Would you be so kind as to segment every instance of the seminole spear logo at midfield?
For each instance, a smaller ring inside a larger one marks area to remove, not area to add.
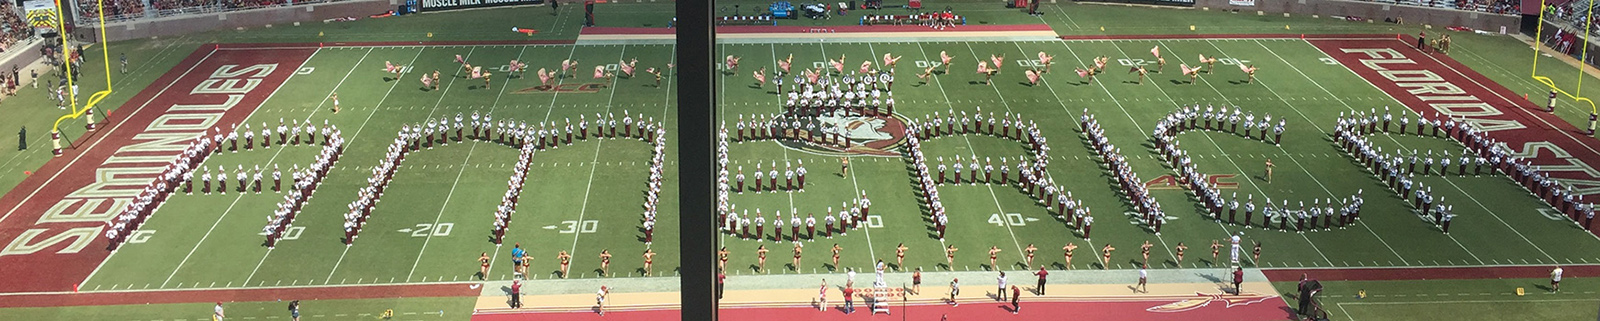
[[[1225,308],[1231,308],[1237,306],[1243,306],[1261,302],[1278,297],[1275,295],[1264,295],[1251,292],[1238,295],[1220,294],[1209,294],[1196,292],[1196,298],[1186,299],[1162,305],[1147,308],[1146,311],[1153,312],[1169,313],[1190,311],[1207,306],[1214,302],[1226,302]]]

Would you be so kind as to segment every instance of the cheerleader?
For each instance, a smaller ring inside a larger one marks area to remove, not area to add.
[[[1054,56],[1048,55],[1042,51],[1038,53],[1039,63],[1043,65],[1045,69],[1041,73],[1048,73],[1051,69],[1051,65],[1053,65],[1053,60]]]
[[[945,71],[941,74],[949,74],[949,67],[953,58],[953,57],[949,56],[946,51],[941,51],[940,54],[941,63],[945,66]]]
[[[338,114],[341,108],[339,102],[337,92],[331,94],[329,98],[332,102],[333,106],[332,110],[334,114]]]

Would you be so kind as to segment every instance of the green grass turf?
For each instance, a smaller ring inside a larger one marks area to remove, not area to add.
[[[1129,268],[1138,260],[1137,243],[1153,242],[1152,264],[1173,267],[1171,247],[1182,241],[1191,247],[1182,267],[1206,267],[1205,244],[1239,227],[1206,222],[1191,210],[1191,199],[1179,191],[1158,191],[1155,196],[1175,218],[1159,238],[1116,215],[1126,208],[1071,126],[1079,111],[1090,107],[1145,179],[1170,173],[1147,151],[1136,150],[1153,122],[1180,103],[1238,104],[1249,110],[1290,117],[1292,128],[1282,148],[1213,133],[1181,135],[1203,172],[1236,175],[1241,194],[1262,192],[1295,200],[1344,196],[1363,188],[1369,200],[1363,225],[1348,230],[1301,235],[1250,230],[1246,237],[1266,243],[1262,266],[1391,266],[1600,262],[1592,253],[1598,244],[1566,223],[1537,215],[1538,202],[1502,178],[1424,179],[1460,208],[1455,237],[1445,237],[1406,213],[1408,206],[1381,193],[1382,188],[1323,139],[1338,112],[1395,103],[1340,66],[1319,63],[1320,52],[1300,41],[1224,41],[1023,42],[725,45],[723,51],[744,57],[745,68],[772,64],[772,57],[795,53],[800,66],[844,54],[859,60],[889,52],[905,56],[897,94],[901,112],[912,118],[952,109],[1020,112],[1036,120],[1052,143],[1052,175],[1099,214],[1092,248],[1016,190],[1001,186],[941,186],[952,215],[949,243],[961,247],[954,270],[984,269],[988,246],[1002,248],[1001,267],[1020,268],[1020,248],[1032,243],[1042,248],[1035,264],[1061,264],[1060,245],[1071,240],[1081,246],[1072,268],[1091,268],[1100,245],[1118,246],[1111,268]],[[107,263],[83,288],[155,288],[413,282],[468,279],[476,270],[476,252],[509,252],[486,242],[492,206],[502,192],[515,151],[492,144],[455,144],[410,156],[361,240],[347,250],[338,243],[339,214],[400,124],[493,107],[499,119],[557,120],[607,110],[670,114],[671,87],[655,89],[644,79],[624,79],[597,94],[495,95],[462,81],[443,94],[416,90],[414,80],[384,83],[376,62],[386,60],[448,71],[452,54],[470,55],[472,61],[503,61],[519,57],[537,69],[573,56],[588,64],[639,56],[641,66],[663,66],[670,58],[671,46],[504,46],[500,47],[324,49],[305,64],[318,70],[292,80],[249,121],[258,125],[281,117],[327,119],[343,128],[351,148],[296,224],[308,230],[268,254],[257,233],[277,195],[179,196],[146,226],[157,233],[148,243],[129,246]],[[550,278],[556,250],[575,252],[574,277],[594,277],[601,248],[616,254],[614,273],[637,276],[639,190],[645,174],[646,144],[630,141],[589,141],[538,155],[522,204],[507,240],[533,248],[537,278]],[[838,160],[785,149],[771,143],[742,143],[732,147],[736,166],[804,158],[813,173],[813,186],[803,193],[735,196],[741,208],[820,210],[866,190],[885,226],[833,239],[846,248],[841,265],[866,269],[875,258],[893,262],[893,246],[904,241],[910,249],[906,267],[936,268],[944,259],[926,221],[917,212],[903,159],[858,157],[849,180],[832,175]],[[480,17],[516,17],[551,26],[534,39],[571,38],[579,22],[574,10],[554,20],[538,7],[429,14],[410,18],[210,32],[172,39],[137,40],[112,44],[112,53],[128,52],[136,69],[103,105],[115,107],[203,42],[391,41],[528,39],[506,30],[524,20]],[[1416,27],[1211,12],[1061,4],[1057,13],[1040,19],[1065,34],[1122,34],[1184,34],[1188,24],[1199,24],[1198,32],[1415,32]],[[1226,69],[1194,86],[1173,84],[1176,72],[1153,76],[1154,85],[1123,84],[1128,76],[1112,72],[1087,85],[1063,70],[1095,56],[1137,57],[1156,44],[1176,58],[1200,53],[1249,60],[1266,70],[1255,85],[1236,85]],[[1510,38],[1458,34],[1455,57],[1518,92],[1540,90],[1525,78],[1526,59],[1485,59],[1527,52]],[[973,57],[996,53],[1019,58],[1042,50],[1056,54],[1061,65],[1039,88],[1024,87],[1013,63],[991,88],[968,70]],[[926,142],[927,156],[1018,157],[1024,152],[1018,143],[974,135]],[[747,70],[725,78],[723,116],[776,112],[779,99],[750,88]],[[656,243],[658,274],[670,274],[676,258],[675,186],[669,176]],[[206,165],[304,164],[314,151],[304,147],[222,155]],[[8,125],[46,126],[56,112],[38,92],[26,91],[2,104],[29,108]],[[27,154],[0,150],[0,159],[14,160],[0,174],[7,189],[47,159],[38,140]],[[602,19],[626,26],[654,27],[667,4],[641,4],[602,13]],[[959,62],[951,73],[920,87],[910,75],[915,60],[932,60],[941,51],[949,51]],[[730,264],[736,274],[752,273],[755,243],[724,238],[735,253]],[[990,21],[1028,23],[1033,19],[986,5],[954,4]],[[1444,152],[1460,149],[1450,142],[1402,137],[1377,143]],[[800,272],[826,272],[828,240],[812,243]],[[402,230],[437,223],[452,224],[449,236],[415,237]],[[1268,156],[1279,163],[1275,184],[1252,179]],[[575,235],[558,232],[579,219],[597,221],[597,233]],[[346,111],[331,117],[321,99],[334,90],[342,94]],[[783,273],[788,245],[767,244],[774,252],[771,273]],[[1003,213],[1023,215],[1023,224],[990,224],[990,216]],[[498,257],[490,279],[505,279],[509,259]],[[532,86],[533,79],[512,79],[509,90]],[[1577,122],[1583,114],[1562,108],[1561,116]],[[1543,64],[1554,73],[1577,70],[1563,65]],[[1164,19],[1141,19],[1156,11]],[[85,80],[101,76],[91,67]],[[95,91],[90,81],[81,92]]]
[[[473,298],[430,297],[426,298],[406,298],[339,300],[319,300],[301,299],[301,320],[383,320],[379,316],[386,310],[392,309],[395,313],[393,320],[469,320],[475,302]],[[45,308],[14,308],[0,309],[0,316],[13,320],[210,320],[215,303],[88,306]],[[228,320],[266,319],[273,318],[287,321],[290,315],[287,309],[288,301],[297,298],[282,298],[286,301],[238,302],[223,302]]]
[[[1322,281],[1324,288],[1320,301],[1333,320],[1475,320],[1498,319],[1549,320],[1577,320],[1595,318],[1600,297],[1592,290],[1599,282],[1592,279],[1567,278],[1562,281],[1562,292],[1549,293],[1549,279],[1418,280],[1414,281]],[[1298,304],[1297,282],[1274,282],[1274,286],[1292,308]],[[1525,296],[1515,295],[1515,288],[1524,288]],[[1366,298],[1356,298],[1356,293],[1366,290]]]
[[[1178,104],[1231,104],[1289,119],[1292,128],[1281,148],[1217,133],[1187,133],[1180,136],[1203,172],[1234,175],[1240,194],[1262,194],[1295,202],[1348,196],[1363,189],[1368,200],[1362,224],[1347,230],[1301,234],[1248,230],[1245,238],[1265,243],[1261,267],[1393,266],[1568,263],[1595,260],[1585,253],[1599,244],[1566,222],[1540,216],[1534,199],[1503,178],[1427,178],[1469,221],[1457,222],[1453,238],[1411,215],[1409,206],[1387,191],[1325,138],[1339,112],[1398,104],[1341,66],[1322,64],[1318,50],[1298,40],[1010,42],[724,45],[722,54],[741,55],[743,68],[755,68],[794,52],[799,66],[844,54],[858,60],[890,52],[915,62],[945,51],[956,57],[958,67],[925,86],[903,74],[896,90],[898,112],[915,119],[934,112],[967,111],[1019,112],[1037,121],[1052,144],[1052,174],[1098,213],[1093,247],[1080,249],[1073,268],[1099,268],[1089,260],[1108,241],[1116,247],[1111,268],[1130,268],[1142,262],[1136,246],[1147,240],[1155,244],[1151,264],[1167,267],[1177,266],[1171,248],[1182,242],[1191,247],[1183,267],[1205,267],[1205,245],[1241,227],[1211,223],[1192,208],[1190,197],[1179,191],[1155,191],[1155,196],[1174,218],[1159,236],[1116,215],[1125,206],[1074,130],[1077,115],[1085,108],[1098,115],[1113,143],[1122,147],[1144,179],[1171,173],[1144,147],[1145,132]],[[889,158],[858,162],[855,180],[825,177],[792,198],[771,195],[734,197],[740,208],[762,208],[764,213],[800,206],[803,213],[844,200],[858,189],[874,196],[874,213],[881,213],[885,228],[816,243],[799,272],[825,271],[831,263],[826,250],[836,241],[846,248],[840,265],[861,268],[870,266],[873,259],[892,259],[894,245],[904,241],[909,248],[907,266],[931,269],[943,262],[941,247],[949,243],[961,248],[954,270],[987,268],[985,250],[994,245],[1003,250],[999,265],[1015,270],[1023,259],[1019,249],[1031,243],[1043,249],[1033,266],[1063,263],[1059,248],[1068,240],[1088,245],[1025,196],[1007,186],[948,186],[940,188],[951,214],[951,235],[944,245],[928,236],[899,159]],[[1172,57],[1188,57],[1201,53],[1245,60],[1276,72],[1258,77],[1256,84],[1242,84],[1242,76],[1227,69],[1203,77],[1198,85],[1177,84],[1177,73],[1155,74],[1147,85],[1132,85],[1133,77],[1112,72],[1087,85],[1067,72],[1048,73],[1039,88],[1026,87],[1014,68],[996,78],[996,86],[981,85],[982,77],[965,71],[974,59],[996,53],[1019,58],[1042,50],[1054,53],[1066,68],[1096,56],[1137,57],[1158,44]],[[1023,152],[1018,144],[978,135],[930,140],[923,145],[928,157],[1017,157]],[[749,86],[744,72],[724,78],[723,116],[776,113],[779,99]],[[806,158],[806,163],[831,171],[838,167],[835,159],[782,150],[770,143],[741,143],[732,148],[732,157],[767,164],[772,160]],[[1407,137],[1373,140],[1386,147],[1455,152],[1461,147],[1450,141]],[[743,268],[754,261],[754,243],[734,241],[732,266]],[[1015,224],[989,224],[991,214],[1018,213],[1029,219]],[[1279,163],[1274,184],[1260,179],[1265,157]]]
[[[447,76],[455,66],[451,57],[459,52],[475,62],[506,61],[519,58],[535,66],[550,66],[571,55],[589,63],[608,63],[613,59],[639,57],[642,65],[665,65],[672,46],[513,46],[458,48],[361,48],[321,50],[305,64],[318,70],[292,78],[250,118],[251,123],[276,122],[280,117],[326,119],[344,129],[350,148],[294,225],[306,227],[296,240],[285,240],[272,252],[261,246],[260,226],[279,194],[178,195],[154,218],[145,225],[156,233],[145,243],[124,247],[83,288],[170,288],[454,281],[468,281],[476,271],[479,252],[492,252],[498,257],[489,279],[509,278],[511,244],[519,242],[535,256],[534,270],[539,278],[550,278],[557,250],[576,253],[574,276],[596,276],[597,253],[610,248],[619,262],[637,262],[645,247],[637,238],[649,145],[635,140],[586,141],[536,155],[518,212],[502,249],[489,242],[491,215],[503,192],[517,154],[512,148],[490,143],[451,144],[409,155],[357,243],[348,248],[339,243],[344,208],[401,125],[439,117],[493,110],[496,119],[555,121],[598,113],[643,113],[658,120],[670,112],[670,87],[657,88],[647,79],[624,79],[595,93],[554,95],[503,93],[537,85],[537,79],[514,79],[485,90],[478,81],[447,80],[441,91],[429,92],[410,80],[386,81],[377,61],[415,62],[420,70],[443,69]],[[277,164],[282,167],[308,162],[314,150],[303,146],[219,155],[206,166]],[[661,256],[656,275],[672,275],[676,253],[674,231],[662,229],[655,249]],[[334,116],[322,98],[339,91],[345,110]],[[662,227],[675,225],[675,201],[663,202]],[[594,221],[588,230],[564,234],[565,221]],[[638,271],[615,269],[620,276],[639,275]],[[676,186],[669,186],[663,197],[673,200]],[[568,78],[566,82],[595,82],[584,78]]]

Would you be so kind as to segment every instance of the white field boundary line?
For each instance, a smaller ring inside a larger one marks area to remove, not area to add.
[[[1260,84],[1297,114],[1303,119],[1320,133],[1325,136],[1331,136],[1331,134],[1325,130],[1313,120],[1303,113],[1300,109],[1296,107],[1270,86],[1264,81],[1259,81]],[[1334,95],[1317,81],[1306,76],[1306,78],[1343,105],[1354,112],[1354,108],[1336,95]],[[1485,263],[1479,257],[1468,248],[1453,237],[1454,236],[1446,236],[1481,264]],[[1372,230],[1369,224],[1359,224],[1370,233],[1399,257],[1399,254],[1384,240]],[[1306,170],[1303,165],[1284,148],[1280,147],[1278,148],[1284,152],[1284,157],[1292,161],[1305,172],[1310,174],[1309,170]],[[1297,68],[1289,63],[1280,56],[1276,54],[1259,42],[1256,43],[1274,54],[1274,56],[1279,58],[1303,76],[1306,75]],[[1210,44],[1222,54],[1227,55],[1221,48],[1210,42],[1207,43]],[[1324,186],[1321,187],[1333,197],[1337,198],[1339,195],[1334,195]],[[1405,146],[1392,137],[1389,137],[1392,142]],[[1321,185],[1320,180],[1313,176],[1312,179]],[[1208,81],[1205,82],[1215,90],[1217,89]],[[1406,197],[1405,195],[1400,195],[1403,201]],[[1406,261],[1401,257],[1403,262]]]
[[[114,250],[109,253],[106,258],[99,263],[97,265],[95,269],[91,270],[91,273],[82,281],[78,284],[85,284],[102,268],[103,268],[106,263],[110,261],[111,257],[115,255],[118,251]],[[175,41],[174,45],[170,45],[160,53],[156,56],[162,56],[170,51],[166,51],[175,46],[176,42]],[[147,65],[145,66],[141,66],[134,70],[140,73],[143,73],[143,71]],[[44,136],[42,134],[39,139],[36,139],[35,143],[42,141]],[[166,203],[162,203],[161,205],[157,205],[156,211],[157,209],[158,211],[160,207]],[[117,84],[123,83],[124,81],[118,81]],[[14,155],[12,159],[13,161],[17,158]],[[10,164],[11,162],[10,160],[5,164]],[[180,37],[178,41],[181,41],[182,37]],[[21,155],[21,152],[16,155]],[[123,78],[125,80],[128,78]],[[198,62],[195,64],[198,65]],[[188,36],[183,36],[186,37]],[[156,58],[151,58],[154,59]]]
[[[397,80],[395,85],[391,86],[390,90],[375,104],[368,116],[353,134],[351,138],[347,140],[347,144],[355,139],[365,127],[372,117],[379,110],[383,103],[392,91],[398,86],[399,80]],[[334,266],[330,271],[328,279],[324,283],[325,285],[331,282],[332,277],[348,253],[351,246],[347,246],[342,252],[340,257]],[[418,50],[412,61],[406,65],[413,65],[420,56],[422,52],[427,49],[423,48]]]
[[[189,67],[186,71],[175,78],[172,81],[130,113],[130,115],[137,114],[152,103],[180,80],[184,78],[212,56],[217,51],[212,51]],[[0,222],[2,222],[15,212],[19,208],[47,186],[66,171],[62,170],[57,172],[27,195],[24,199],[20,201],[0,217]],[[78,153],[63,169],[69,168],[80,160],[88,153]],[[91,150],[96,146],[105,141],[105,136],[96,136],[100,138],[83,149],[86,150]],[[103,130],[114,131],[128,122],[118,122],[110,128]]]
[[[115,290],[86,290],[78,292],[66,291],[0,293],[0,297],[47,295],[70,295],[92,293],[161,293],[207,291],[267,290],[278,289],[316,289],[362,287],[396,287],[438,285],[465,285],[480,284],[476,281],[446,281],[444,282],[406,282],[359,284],[318,285],[264,286],[254,287],[240,285],[240,286],[199,288],[144,289],[131,290],[127,289]]]
[[[1016,255],[1025,260],[1026,256],[1020,245],[1020,241],[1015,234],[1010,223],[1005,221],[1005,226],[1008,233],[1011,237],[1016,251]],[[989,193],[997,208],[998,214],[1003,215],[1007,214],[998,198],[998,196],[994,189],[993,184],[985,184],[985,188]],[[1003,95],[996,86],[992,85],[992,80],[986,85],[995,91],[1004,108],[1015,115],[1021,114],[1013,112]],[[964,142],[968,145],[971,156],[975,160],[977,156],[975,147],[970,141],[970,135],[961,135]],[[985,61],[977,55],[969,43],[963,42],[963,45],[969,49],[969,53],[975,58],[975,61]],[[991,266],[992,270],[998,271],[1001,269],[996,266]],[[1048,204],[1049,200],[1042,200]],[[1019,123],[1017,126],[1022,127]],[[940,85],[942,90],[942,82]],[[973,169],[974,173],[977,170]]]
[[[1341,302],[1336,304],[1341,306],[1346,304],[1353,305],[1408,305],[1431,304],[1464,304],[1469,303],[1473,304],[1490,303],[1544,303],[1567,302],[1593,302],[1600,301],[1600,299],[1540,299],[1518,300],[1451,300],[1429,301],[1416,301],[1382,302],[1361,301],[1351,302]]]
[[[1448,183],[1461,192],[1487,212],[1489,213],[1504,225],[1505,225],[1520,237],[1538,250],[1552,260],[1552,262],[1557,262],[1556,259],[1540,247],[1535,244],[1523,234],[1519,231],[1513,228],[1496,213],[1488,208],[1474,196],[1469,193],[1451,180],[1446,176],[1442,176],[1441,178]],[[1398,103],[1398,98],[1379,88],[1374,84],[1367,82],[1367,84],[1376,90],[1383,93],[1391,99]],[[1287,63],[1288,62],[1274,51],[1262,44],[1258,42],[1258,44],[1281,60]],[[1352,70],[1345,66],[1344,70],[1359,78],[1366,79],[1361,77]],[[1309,76],[1307,76],[1297,68],[1290,64],[1291,68],[1293,68],[1303,76],[1309,78]],[[1402,112],[1416,113],[1408,108],[1404,108]],[[1592,233],[1586,233],[1598,239],[1600,239],[1600,235],[1596,235]],[[1390,137],[1390,140],[1398,144],[1400,143],[1394,138]],[[1320,83],[1313,80],[1314,83],[1321,87]],[[1328,92],[1328,89],[1323,88],[1324,92]],[[1342,103],[1345,102],[1341,99],[1337,99]],[[1346,107],[1350,107],[1347,103]],[[1420,118],[1421,114],[1417,114]],[[1405,146],[1402,143],[1401,146]]]
[[[204,243],[204,242],[215,229],[226,217],[237,204],[246,195],[240,192],[230,204],[207,231],[195,244],[178,265],[175,266],[172,273],[163,282],[161,286],[163,289],[170,281],[181,269],[187,261]],[[263,105],[278,93],[283,87],[289,83],[297,73],[292,73],[284,81],[284,82],[277,87],[262,102]],[[273,156],[265,163],[272,163],[282,152],[289,148],[280,146],[278,150],[273,152]],[[320,50],[315,51],[303,61],[301,67],[303,68]],[[260,105],[256,109],[251,112],[251,115],[260,110]],[[268,249],[266,253],[270,255],[271,249]],[[256,268],[258,269],[260,265],[259,262]],[[264,254],[262,261],[266,258]],[[249,119],[249,115],[244,119]],[[355,67],[351,70],[353,71]]]
[[[1448,183],[1470,199],[1486,212],[1490,214],[1505,226],[1538,250],[1543,254],[1552,260],[1553,263],[1557,261],[1545,251],[1517,230],[1512,227],[1497,214],[1488,208],[1475,197],[1468,193],[1458,185],[1449,179],[1448,175],[1443,175],[1440,179]],[[1283,57],[1261,43],[1257,41],[1257,44],[1271,53],[1281,61],[1288,65],[1303,77],[1309,80],[1323,91],[1345,106],[1345,107],[1353,112],[1357,111],[1352,107],[1345,100],[1334,94],[1323,86],[1317,81],[1310,77],[1297,67],[1290,63]],[[1451,239],[1465,250],[1477,260],[1479,264],[1483,264],[1483,261],[1452,236]],[[1383,93],[1398,103],[1398,100],[1387,92],[1376,87],[1376,85],[1366,82],[1368,84],[1373,87],[1373,89]],[[1391,141],[1403,147],[1406,146],[1393,137],[1386,135]],[[1347,67],[1340,65],[1341,68],[1360,78],[1364,79]],[[1408,108],[1402,109],[1403,113],[1416,113]],[[1322,131],[1320,127],[1317,128],[1325,135],[1329,134],[1325,131]],[[1402,199],[1406,197],[1405,195],[1401,195]],[[1420,120],[1421,114],[1417,114]],[[1266,86],[1264,82],[1262,86]],[[1297,113],[1300,112],[1296,108]],[[1222,49],[1218,48],[1219,52]],[[1302,113],[1303,119],[1305,117]]]
[[[472,153],[480,141],[473,141],[469,148],[468,154],[463,158],[462,169],[458,171],[458,176],[453,180],[450,191],[447,195],[444,201],[440,204],[441,208],[433,223],[435,227],[441,219],[445,211],[448,207],[448,202],[452,198],[461,177],[466,169],[466,165],[470,160]],[[417,253],[417,257],[406,279],[409,282],[414,276],[416,269],[420,263],[427,246],[431,241],[433,233],[429,233],[425,238],[424,243]],[[426,119],[430,119],[445,99],[446,95],[453,85],[454,82],[462,77],[455,77],[453,72],[451,81],[446,84],[445,88],[440,94],[435,106],[431,109],[429,114]],[[477,47],[469,48],[468,54],[462,60],[470,60],[472,55]],[[471,70],[456,69],[456,72],[469,71]],[[449,140],[447,133],[446,140]],[[399,80],[395,81],[398,85]]]
[[[1444,63],[1432,55],[1424,53],[1425,56],[1446,68],[1456,73],[1462,77],[1481,87],[1503,101],[1516,105],[1515,101],[1500,94],[1494,91],[1488,86],[1483,84],[1473,77],[1471,77],[1452,66]],[[1600,156],[1600,151],[1597,151],[1594,147],[1584,143],[1584,142],[1565,130],[1555,130],[1563,136],[1585,148],[1592,153]],[[1560,128],[1546,120],[1539,115],[1522,108],[1515,109],[1533,118],[1538,120],[1550,128]],[[1406,48],[1413,48],[1408,46]]]
[[[1061,100],[1060,96],[1046,78],[1041,76],[1040,81],[1044,83],[1049,91],[1053,96],[1062,108],[1064,112],[1068,114],[1067,118],[1070,118],[1071,111],[1066,107],[1065,102]],[[1170,258],[1181,268],[1181,263],[1172,251],[1167,251],[1168,245],[1161,236],[1157,235],[1158,240],[1162,242],[1164,248],[1163,251],[1168,253]],[[1014,45],[1022,55],[1024,57],[1028,57],[1028,53],[1020,45],[1020,43],[1013,42]],[[1232,233],[1223,225],[1218,220],[1216,223],[1224,231],[1225,235],[1232,235]],[[1049,174],[1053,180],[1053,175],[1046,173],[1047,176]]]
[[[1462,76],[1470,80],[1482,87],[1487,91],[1489,91],[1493,93],[1488,87],[1484,86],[1471,77],[1467,77],[1466,75],[1461,73],[1453,68],[1440,62],[1441,65],[1444,65],[1449,68],[1453,71],[1455,71]],[[1549,127],[1551,128],[1555,128],[1555,126],[1554,125],[1535,115],[1524,110],[1524,113],[1528,113],[1533,118],[1538,119]],[[1575,142],[1579,142],[1581,146],[1582,145],[1581,141],[1579,141],[1575,138],[1565,131],[1559,131],[1561,132],[1570,139],[1574,140]],[[1599,235],[1592,233],[1587,233],[1585,234],[1589,234],[1597,239],[1600,239],[1600,235]],[[1507,101],[1505,102],[1516,104],[1502,96],[1500,96],[1501,99]],[[1437,58],[1434,58],[1430,55],[1429,57],[1433,59],[1437,62],[1438,62]],[[1398,100],[1399,99],[1392,97],[1394,96],[1390,95],[1391,99],[1396,99],[1397,102]],[[1591,148],[1590,148],[1586,145],[1584,145],[1585,147],[1590,149],[1591,151],[1595,151]],[[1375,89],[1377,85],[1368,83],[1373,86],[1374,86]],[[1499,96],[1499,93],[1495,93],[1496,96]],[[1497,219],[1499,219],[1498,215],[1495,215]],[[1506,180],[1510,180],[1509,176]],[[1554,257],[1550,258],[1554,261]],[[1467,195],[1471,198],[1473,196]],[[1521,110],[1521,107],[1517,109]],[[1481,202],[1479,206],[1482,206]],[[1501,223],[1504,223],[1503,219]],[[1353,69],[1351,72],[1354,73]],[[1542,248],[1540,251],[1543,252]],[[1387,92],[1384,93],[1387,95]],[[1520,231],[1518,234],[1520,235]],[[1348,71],[1348,68],[1344,68],[1347,69]],[[1545,255],[1549,256],[1548,254]],[[1454,185],[1454,183],[1451,184]],[[1493,214],[1492,211],[1491,214]],[[1525,236],[1524,239],[1526,239]]]
[[[124,77],[119,77],[112,86],[112,88],[119,88],[129,80],[127,79],[132,79],[149,71],[149,67],[155,64],[141,64],[130,72],[134,76]],[[180,37],[148,60],[152,61],[165,57],[173,51],[169,51],[184,40],[181,40],[189,35],[185,35]],[[0,164],[0,168],[10,170],[12,163],[25,153],[20,152],[15,154],[3,164]],[[37,135],[35,139],[28,144],[32,145],[39,145],[48,135]],[[37,78],[31,81],[36,82]]]
[[[604,140],[596,138],[596,150],[592,159],[589,163],[591,171],[587,180],[584,196],[577,221],[581,223],[586,214],[587,207],[591,194],[595,174],[598,168],[597,163],[601,153]],[[620,81],[620,77],[612,77],[609,86],[612,90],[608,98],[606,105],[606,112],[610,113],[616,90],[616,84]],[[583,233],[574,233],[573,240],[569,253],[575,254],[577,245],[580,237]],[[622,44],[622,48],[619,52],[619,63],[625,57],[625,53],[628,46]],[[564,279],[569,275],[563,274]],[[599,277],[608,277],[606,274]]]

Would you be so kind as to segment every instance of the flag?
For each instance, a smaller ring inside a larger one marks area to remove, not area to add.
[[[1187,75],[1196,74],[1200,69],[1198,66],[1193,69],[1191,69],[1185,64],[1180,63],[1180,70],[1181,70],[1183,74]]]
[[[991,55],[990,59],[993,63],[996,70],[1000,69],[1002,65],[1003,57]]]
[[[1076,73],[1082,78],[1087,78],[1089,75],[1089,71],[1081,68],[1075,68]]]
[[[547,85],[550,80],[553,76],[554,72],[547,72],[546,68],[542,68],[537,71],[538,78],[540,79],[541,83]]]
[[[1151,52],[1154,57],[1159,58],[1161,57],[1159,46],[1157,46],[1152,48],[1150,52]]]
[[[1254,68],[1249,67],[1245,65],[1242,64],[1238,66],[1241,70],[1242,71],[1246,73],[1250,73],[1254,71]]]
[[[604,66],[596,66],[595,65],[593,78],[596,79],[604,78]]]
[[[1040,78],[1039,74],[1033,70],[1025,70],[1025,74],[1031,84],[1037,84]]]
[[[455,54],[455,61],[459,63],[464,64],[466,63],[461,55],[457,54],[456,56]]]
[[[888,65],[893,64],[895,59],[892,58],[890,53],[885,53],[882,59],[883,61],[882,65]]]
[[[946,65],[948,65],[951,61],[953,57],[949,56],[945,51],[941,51],[940,54],[941,62]]]
[[[766,80],[763,71],[753,71],[753,76],[757,83],[765,83]]]
[[[841,60],[834,60],[830,59],[829,62],[836,71],[842,74],[842,71],[844,67],[844,62]]]
[[[1131,66],[1129,72],[1132,73],[1139,72],[1142,68],[1138,66],[1133,66],[1132,68]]]
[[[785,73],[789,73],[791,68],[791,64],[790,61],[786,60],[779,60],[781,61],[777,61],[780,71],[781,70]]]
[[[986,74],[990,72],[991,70],[988,66],[987,62],[980,61],[978,65],[977,70],[976,72],[982,74]]]

